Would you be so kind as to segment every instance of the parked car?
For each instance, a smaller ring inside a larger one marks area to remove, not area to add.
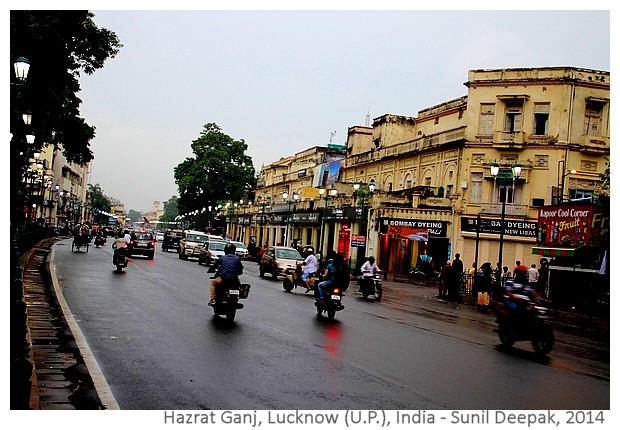
[[[154,259],[155,245],[155,239],[152,233],[144,231],[139,231],[131,233],[131,241],[129,245],[127,255],[132,258],[135,255],[145,255],[150,260]]]
[[[291,274],[295,271],[297,262],[304,260],[298,250],[294,248],[279,246],[270,246],[263,255],[259,264],[259,273],[261,277],[265,275],[265,273],[271,273],[275,280],[279,276],[283,276]]]
[[[162,242],[164,237],[164,233],[162,232],[158,232],[155,237],[157,242]]]
[[[162,251],[166,252],[169,250],[173,250],[177,252],[179,251],[179,243],[183,235],[183,230],[168,230],[164,232],[164,238],[162,242]]]
[[[210,240],[212,241],[206,242],[200,247],[200,253],[198,257],[198,264],[204,264],[208,266],[212,265],[216,261],[218,260],[221,255],[224,255],[224,248],[228,242],[224,241]]]
[[[234,241],[230,241],[230,243],[235,245],[236,249],[236,255],[243,259],[246,259],[248,255],[248,250],[245,245],[241,242]]]
[[[179,243],[179,259],[187,259],[190,257],[194,257],[199,258],[201,252],[200,248],[201,248],[203,244],[209,241],[207,234],[203,232],[190,230],[185,232],[182,238]]]

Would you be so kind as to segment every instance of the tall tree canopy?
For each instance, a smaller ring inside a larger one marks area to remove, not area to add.
[[[215,207],[228,201],[238,201],[247,196],[250,191],[255,188],[255,172],[251,157],[245,154],[248,145],[242,140],[235,140],[222,132],[221,128],[213,123],[205,124],[199,138],[193,141],[191,146],[195,157],[187,158],[175,168],[174,173],[180,196],[178,200],[178,209],[180,214],[188,214],[194,211],[201,211],[210,206]]]
[[[89,146],[95,135],[95,127],[88,124],[80,115],[81,100],[77,95],[80,89],[78,80],[81,72],[91,74],[102,67],[107,59],[116,55],[122,46],[114,33],[106,29],[97,27],[93,21],[94,14],[87,11],[65,10],[50,11],[42,10],[31,11],[11,10],[10,15],[10,41],[11,65],[21,56],[30,61],[30,69],[26,82],[20,85],[14,80],[11,86],[11,131],[13,135],[11,146],[24,154],[14,161],[25,166],[33,152],[41,150],[46,145],[62,146],[63,152],[67,160],[83,165],[94,158]],[[35,136],[35,144],[28,146],[25,141],[25,132],[21,116],[27,109],[32,115],[32,121],[28,131]]]
[[[164,214],[160,217],[160,221],[165,221],[170,222],[174,221],[179,214],[178,207],[178,196],[172,196],[169,200],[164,202]]]

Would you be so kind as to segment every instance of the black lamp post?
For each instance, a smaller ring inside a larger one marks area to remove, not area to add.
[[[335,197],[338,192],[336,188],[331,188],[328,195],[326,194],[326,190],[322,185],[319,189],[319,196],[325,199],[325,205],[322,220],[321,234],[320,247],[321,257],[324,261],[323,245],[324,247],[325,224],[327,212],[328,202],[329,197]]]
[[[561,175],[558,181],[559,194],[558,198],[558,202],[561,203],[564,201],[565,178],[569,175],[577,173],[577,170],[572,169],[566,172],[565,160],[558,160],[558,176]],[[561,169],[560,167],[561,164]]]
[[[357,181],[354,184],[354,201],[356,201],[359,197],[361,209],[361,216],[359,226],[359,234],[364,237],[365,242],[364,247],[358,247],[356,266],[361,266],[364,255],[365,257],[367,238],[367,224],[366,205],[373,193],[376,185],[373,178],[368,185],[363,187],[361,183]]]
[[[503,244],[505,225],[505,214],[507,195],[507,187],[514,184],[514,182],[521,176],[521,165],[515,162],[511,167],[511,171],[506,171],[506,174],[500,176],[500,166],[495,160],[491,165],[491,175],[499,186],[505,191],[502,200],[502,208],[500,224],[500,233],[499,254],[498,261],[499,269],[501,270],[503,260]],[[501,192],[500,197],[501,199]]]
[[[282,196],[285,201],[288,205],[287,216],[286,228],[285,239],[283,242],[286,247],[288,241],[290,244],[289,237],[289,230],[291,214],[291,205],[295,204],[298,199],[299,199],[299,195],[297,192],[293,192],[293,199],[291,200],[287,200],[289,194],[285,191]]]
[[[261,208],[260,216],[258,223],[260,227],[258,245],[261,248],[263,244],[263,230],[266,223],[265,207],[270,205],[271,196],[266,196],[263,200],[262,196],[258,196],[257,199]]]

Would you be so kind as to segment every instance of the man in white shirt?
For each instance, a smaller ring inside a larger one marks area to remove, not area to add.
[[[527,270],[528,284],[533,287],[535,287],[536,286],[538,281],[539,275],[538,269],[536,268],[536,264],[532,264],[530,268]]]
[[[302,279],[306,285],[306,293],[310,291],[312,288],[310,285],[310,276],[318,271],[318,261],[316,257],[312,248],[309,248],[306,250],[307,256],[304,262],[300,264],[305,266],[302,276]]]

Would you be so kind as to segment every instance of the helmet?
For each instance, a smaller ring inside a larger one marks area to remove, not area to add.
[[[224,250],[225,254],[229,254],[234,255],[236,251],[236,247],[235,245],[231,243],[227,243],[224,248]]]
[[[308,254],[312,254],[314,253],[314,249],[312,247],[308,247],[306,250],[307,255]]]

